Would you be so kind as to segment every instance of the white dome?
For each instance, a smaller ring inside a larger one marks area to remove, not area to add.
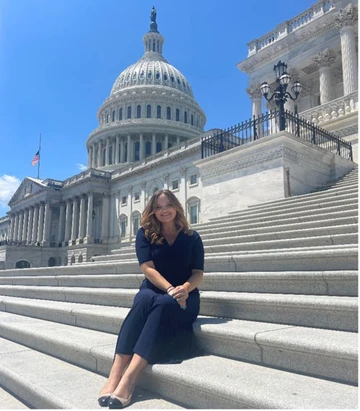
[[[160,53],[149,51],[137,62],[124,70],[118,77],[114,83],[111,91],[110,96],[120,91],[130,87],[138,86],[151,85],[175,88],[193,98],[193,93],[190,84],[182,73],[177,69],[166,61],[164,57]]]

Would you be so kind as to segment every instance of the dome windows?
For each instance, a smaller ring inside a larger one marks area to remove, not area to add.
[[[143,70],[142,70],[140,74],[140,79],[143,79],[145,76],[145,74]]]
[[[120,122],[123,118],[123,110],[121,107],[119,110],[119,120]]]
[[[159,80],[160,78],[160,73],[158,72],[156,72],[156,79]]]
[[[171,109],[168,105],[167,110],[167,120],[171,120]]]
[[[152,77],[152,73],[150,70],[147,75],[148,79],[151,79]]]
[[[157,107],[157,118],[160,119],[161,119],[161,107],[159,104]]]
[[[131,119],[132,113],[131,106],[128,106],[127,111],[127,119]]]
[[[184,113],[184,123],[187,123],[188,121],[188,114],[186,110]]]
[[[170,78],[173,83],[175,80],[174,76],[172,75],[171,74]]]
[[[176,109],[176,121],[180,121],[180,110],[178,109]]]
[[[141,105],[137,105],[137,115],[136,113],[137,118],[141,118]]]
[[[149,118],[151,118],[151,105],[147,105],[147,113],[146,117]]]
[[[115,120],[115,110],[113,110],[112,113],[112,122],[116,121]]]
[[[164,80],[167,81],[168,81],[168,75],[165,73],[163,76]]]

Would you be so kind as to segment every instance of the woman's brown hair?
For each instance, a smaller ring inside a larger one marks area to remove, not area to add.
[[[166,189],[162,189],[155,192],[150,199],[147,204],[142,214],[140,225],[144,228],[145,232],[145,236],[150,240],[151,244],[162,244],[164,238],[161,233],[161,224],[155,216],[155,210],[159,196],[163,194],[166,195],[169,201],[176,211],[175,226],[178,231],[182,231],[186,234],[191,236],[192,232],[186,219],[183,208],[181,204],[177,198],[171,191]]]

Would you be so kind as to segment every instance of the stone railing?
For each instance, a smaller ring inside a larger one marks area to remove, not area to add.
[[[330,0],[323,0],[317,2],[310,8],[304,12],[296,16],[296,17],[281,24],[272,31],[266,34],[260,38],[252,41],[248,44],[248,57],[263,49],[268,46],[290,34],[294,31],[308,24],[318,18],[327,13],[335,8],[333,2]]]
[[[350,113],[358,111],[358,90],[352,93],[341,97],[319,106],[314,107],[305,111],[299,113],[302,117],[316,124],[320,125],[324,123],[338,118],[346,115]]]

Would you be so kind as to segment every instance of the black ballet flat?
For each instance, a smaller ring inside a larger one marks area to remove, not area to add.
[[[101,408],[102,407],[108,407],[108,404],[111,397],[111,396],[110,392],[109,394],[105,394],[101,396],[98,398],[98,402]]]
[[[124,408],[130,404],[132,398],[132,394],[128,397],[130,398],[125,399],[114,395],[111,396],[108,402],[108,405],[109,409],[120,409]]]

